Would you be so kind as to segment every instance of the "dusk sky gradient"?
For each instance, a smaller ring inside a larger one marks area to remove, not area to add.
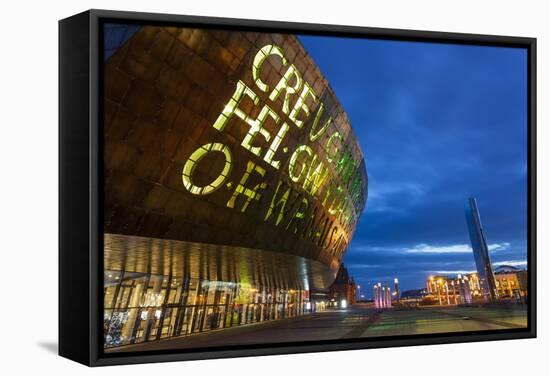
[[[348,115],[364,153],[369,179],[368,200],[344,262],[367,296],[372,296],[372,283],[399,278],[401,290],[423,288],[428,275],[462,273],[475,270],[464,210],[468,197],[476,197],[494,265],[509,264],[526,268],[527,226],[527,54],[525,49],[310,36],[299,36],[300,40],[328,80]]]

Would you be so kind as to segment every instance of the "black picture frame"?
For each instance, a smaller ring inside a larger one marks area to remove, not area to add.
[[[528,338],[536,338],[536,38],[453,33],[285,22],[96,10],[90,10],[59,21],[59,355],[90,366],[250,356],[421,345]],[[207,349],[110,354],[103,353],[102,313],[102,238],[102,100],[102,24],[108,21],[121,21],[138,24],[206,27],[273,32],[333,35],[350,37],[492,46],[520,47],[527,49],[528,59],[528,278],[529,300],[527,329],[451,333],[312,342],[306,344],[292,343],[221,347]]]

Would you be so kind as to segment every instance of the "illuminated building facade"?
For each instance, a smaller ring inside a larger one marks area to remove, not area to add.
[[[429,294],[426,288],[421,288],[423,289],[406,290],[401,293],[399,303],[401,306],[410,307],[415,307],[430,302],[426,298]]]
[[[467,275],[445,276],[430,276],[426,282],[426,290],[428,294],[424,299],[440,305],[448,305],[469,304],[473,302],[474,296],[481,296],[479,280],[476,273]]]
[[[498,299],[498,292],[487,245],[481,222],[476,200],[475,198],[469,198],[466,208],[466,216],[477,272],[479,279],[482,295],[485,300],[490,300],[494,301]]]
[[[314,310],[309,292],[327,290],[334,282],[367,198],[367,176],[363,155],[347,117],[330,86],[294,35],[165,27],[118,25],[124,36],[113,48],[113,35],[106,28],[105,41],[103,124],[104,140],[103,172],[104,190],[104,328],[106,348],[185,335],[305,314]]]
[[[528,292],[527,279],[527,270],[519,269],[513,266],[503,265],[495,269],[495,276],[499,297],[501,299],[512,299],[512,300],[524,302]]]
[[[430,276],[426,282],[426,288],[427,294],[424,298],[424,302],[442,305],[466,304],[484,302],[485,298],[483,294],[482,285],[477,273],[471,273],[466,275],[446,276]],[[509,266],[501,266],[494,272],[496,286],[498,290],[499,301],[511,300],[515,302],[524,302],[527,295],[527,271]]]

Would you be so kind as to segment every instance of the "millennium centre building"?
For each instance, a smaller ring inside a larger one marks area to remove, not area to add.
[[[345,112],[326,79],[295,35],[113,24],[105,26],[103,60],[103,195],[104,347],[110,352],[134,344],[302,315],[322,309],[322,303],[312,298],[312,291],[326,290],[333,282],[366,203],[368,181],[363,155]]]

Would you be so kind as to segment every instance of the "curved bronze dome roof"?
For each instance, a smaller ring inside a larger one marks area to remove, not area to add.
[[[367,197],[367,176],[363,156],[347,116],[325,78],[294,35],[145,26],[140,28],[104,62],[104,194],[105,268],[162,269],[166,263],[181,265],[186,258],[216,260],[215,272],[195,273],[201,278],[238,280],[245,277],[257,279],[257,269],[268,279],[304,280],[313,287],[325,287],[331,283],[352,237]],[[142,260],[131,265],[126,261],[133,258]],[[254,263],[268,264],[258,269],[253,267]]]

